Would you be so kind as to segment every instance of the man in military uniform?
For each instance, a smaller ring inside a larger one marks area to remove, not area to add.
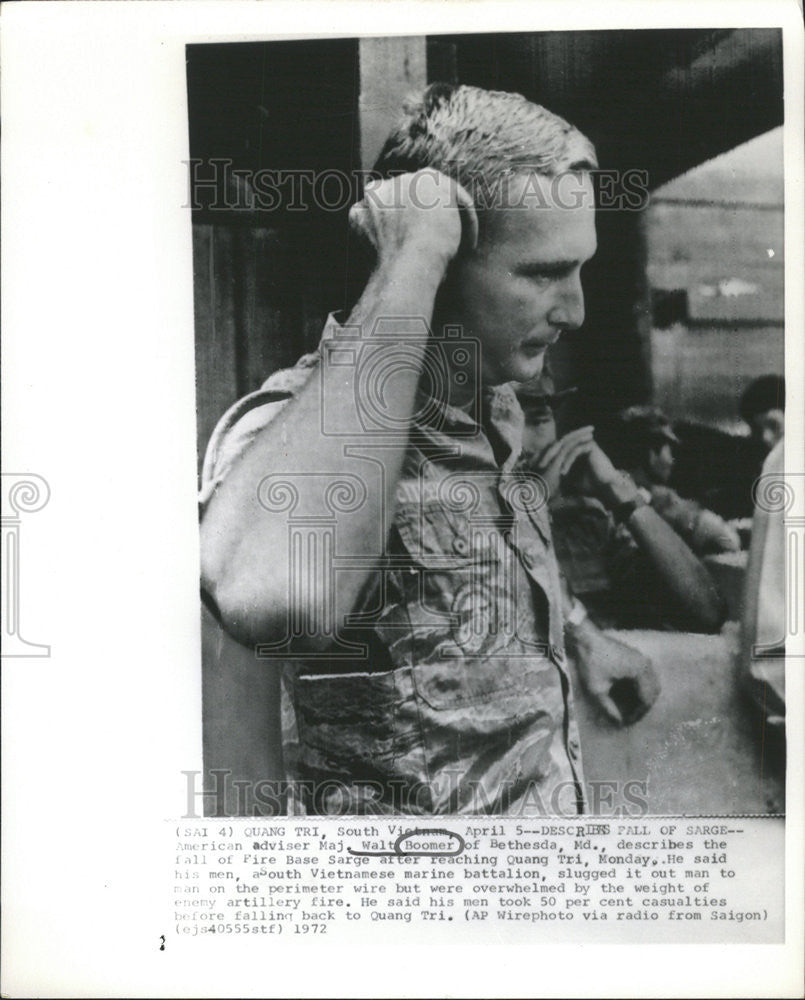
[[[592,145],[574,127],[518,95],[434,84],[408,106],[377,162],[380,176],[351,213],[351,222],[373,249],[376,263],[362,296],[346,320],[330,316],[318,352],[274,379],[222,421],[207,454],[202,500],[202,577],[207,600],[226,629],[263,656],[293,661],[291,690],[298,747],[295,763],[307,812],[353,812],[576,814],[585,809],[581,755],[564,644],[565,630],[585,633],[584,612],[563,585],[555,559],[543,483],[519,467],[524,416],[511,385],[539,376],[547,347],[585,318],[580,270],[596,249],[591,171],[597,165]],[[611,686],[626,682],[632,686],[631,718],[639,716],[657,695],[656,681],[643,657],[585,656],[587,688],[618,718]],[[614,470],[606,487],[617,504],[628,487]]]

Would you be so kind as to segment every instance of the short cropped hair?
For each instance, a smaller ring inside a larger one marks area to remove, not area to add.
[[[741,417],[746,423],[750,423],[755,416],[776,409],[785,410],[785,381],[782,376],[774,374],[769,374],[759,377],[749,384],[742,394],[739,405],[739,410]]]
[[[584,135],[563,119],[519,94],[485,90],[471,86],[433,83],[422,93],[407,100],[403,107],[403,116],[388,138],[375,165],[375,171],[383,177],[428,168],[439,170],[464,186],[480,208],[478,192],[489,193],[506,177],[519,172],[532,172],[551,177],[567,172],[597,169],[596,149]]]

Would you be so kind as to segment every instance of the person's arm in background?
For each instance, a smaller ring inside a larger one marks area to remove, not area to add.
[[[312,377],[286,405],[281,417],[257,435],[210,497],[201,525],[202,586],[225,629],[246,645],[284,638],[289,614],[302,621],[310,621],[323,612],[327,582],[316,576],[302,598],[288,592],[289,536],[286,511],[271,512],[260,504],[257,487],[267,474],[294,476],[327,472],[336,480],[339,473],[360,475],[366,464],[335,447],[333,438],[322,433],[322,398],[336,412],[355,411],[353,384],[338,367],[321,365],[320,377]],[[438,171],[426,170],[376,183],[367,189],[365,200],[351,210],[350,221],[376,249],[376,267],[346,325],[360,328],[363,343],[370,343],[377,319],[414,316],[404,334],[407,348],[424,356],[427,340],[425,324],[430,324],[437,291],[462,238],[462,224],[455,198],[467,209],[465,227],[473,244],[477,236],[477,222],[469,195]],[[406,451],[406,441],[402,439],[384,451],[384,490],[370,491],[358,510],[339,515],[339,552],[362,553],[385,512],[393,510],[396,486]],[[413,365],[401,368],[384,387],[386,407],[401,421],[412,415],[419,376]],[[333,619],[337,626],[352,609],[372,569],[345,574],[334,596]],[[320,631],[301,640],[299,648],[313,649],[330,640]]]
[[[740,551],[741,546],[739,533],[718,515],[692,500],[680,497],[675,491],[667,487],[657,486],[652,489],[652,505],[660,515],[686,542],[697,555],[705,555]]]
[[[660,683],[650,659],[630,646],[605,634],[588,617],[584,605],[570,590],[566,581],[562,577],[565,628],[564,635],[567,649],[574,662],[584,690],[602,713],[612,722],[618,725],[630,725],[639,720],[652,706],[660,693]]]
[[[726,606],[715,586],[708,571],[676,531],[644,500],[631,477],[616,470],[607,456],[593,439],[593,429],[589,427],[576,430],[560,439],[547,449],[532,468],[544,477],[550,494],[556,489],[561,478],[572,470],[574,489],[595,497],[613,514],[616,521],[625,525],[638,547],[676,603],[688,627],[695,631],[717,632],[726,619]]]

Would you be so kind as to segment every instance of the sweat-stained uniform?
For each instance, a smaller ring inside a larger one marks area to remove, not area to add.
[[[538,480],[518,470],[524,414],[510,385],[485,392],[480,424],[465,409],[419,397],[384,553],[342,638],[368,647],[366,658],[296,661],[288,669],[298,743],[292,756],[303,811],[325,813],[480,813],[533,815],[578,815],[584,807],[580,746],[563,643],[563,591],[554,554],[544,492]],[[318,355],[307,355],[292,369],[279,372],[222,418],[208,448],[202,480],[202,509],[237,458],[263,428],[271,425],[282,442],[285,402],[275,402],[277,391],[295,392],[318,373]]]

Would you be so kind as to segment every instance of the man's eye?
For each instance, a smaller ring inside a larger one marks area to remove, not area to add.
[[[537,271],[530,270],[522,272],[522,276],[529,280],[538,284],[544,285],[555,279],[557,275],[553,272],[545,271]]]
[[[539,284],[546,284],[552,281],[559,280],[569,274],[569,269],[564,267],[549,268],[532,269],[530,268],[523,271],[523,276]]]

